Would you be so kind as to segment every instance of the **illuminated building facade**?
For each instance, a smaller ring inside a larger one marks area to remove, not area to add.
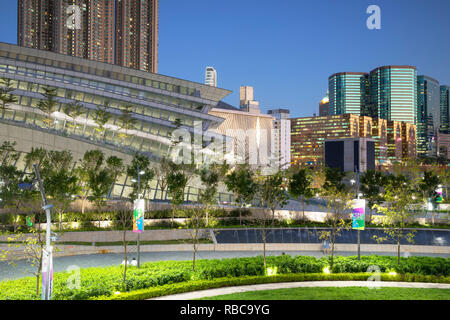
[[[440,87],[439,82],[431,77],[421,75],[417,77],[418,94],[417,123],[418,138],[417,139],[417,150],[419,155],[432,156],[436,156],[437,152],[437,134],[441,127]]]
[[[34,0],[18,0],[18,45],[38,49],[50,51],[102,62],[114,63],[114,1],[94,0],[48,0],[44,1]]]
[[[370,117],[351,114],[344,114],[322,117],[317,117],[295,118],[291,119],[291,163],[303,165],[322,165],[324,160],[324,141],[348,138],[373,138],[375,143],[375,159],[377,165],[383,165],[391,163],[395,161],[401,161],[404,157],[403,153],[402,134],[402,122],[389,121],[382,119],[373,119]],[[414,155],[411,150],[415,150],[415,136],[411,135],[404,143],[408,143],[407,151]],[[414,124],[407,128],[413,127],[415,131]]]
[[[48,150],[70,150],[75,161],[81,158],[87,150],[100,149],[108,156],[112,154],[124,159],[126,163],[131,160],[133,154],[139,152],[150,157],[153,162],[168,154],[171,143],[172,132],[180,126],[194,134],[196,122],[201,122],[201,128],[206,135],[208,129],[218,127],[224,120],[209,113],[230,91],[180,79],[50,52],[0,43],[0,78],[10,78],[11,94],[17,99],[17,103],[11,103],[0,117],[0,141],[17,141],[17,149],[22,153],[16,165],[20,168],[24,167],[23,156],[33,148],[43,147]],[[111,198],[126,198],[130,191],[131,178],[123,175],[112,190]],[[56,94],[56,104],[49,114],[45,113],[37,107],[40,101],[44,100],[44,89],[53,88]],[[157,186],[156,181],[152,181],[150,199],[166,199],[166,194],[162,195]],[[194,200],[199,190],[194,183],[187,188],[186,200]],[[102,124],[98,112],[103,106],[108,113],[107,122]],[[124,120],[124,111],[128,111],[128,121]],[[80,105],[77,111],[73,106],[74,102]]]
[[[357,115],[360,115],[366,103],[367,81],[367,73],[353,72],[343,72],[339,73],[335,73],[329,77],[329,115],[336,115],[349,113]]]

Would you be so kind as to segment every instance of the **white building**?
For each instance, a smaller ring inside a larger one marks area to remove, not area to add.
[[[249,86],[241,86],[240,89],[240,108],[242,111],[251,113],[256,114],[260,114],[261,112],[260,111],[259,102],[254,100],[254,91],[253,87]]]
[[[206,66],[205,80],[205,84],[210,86],[217,87],[217,73],[215,69],[213,67],[209,66],[207,68]]]
[[[275,118],[273,121],[273,133],[272,142],[273,154],[277,154],[280,162],[280,168],[285,169],[290,166],[291,158],[291,123],[289,118],[290,116],[290,111],[286,109],[276,109],[274,110],[269,110],[268,114]]]

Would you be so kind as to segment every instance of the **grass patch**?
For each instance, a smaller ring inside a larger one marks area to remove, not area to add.
[[[199,299],[196,300],[450,300],[450,289],[442,289],[402,288],[388,287],[376,289],[372,289],[364,287],[318,287],[314,288],[308,287],[291,288],[270,290],[253,291],[216,296]]]

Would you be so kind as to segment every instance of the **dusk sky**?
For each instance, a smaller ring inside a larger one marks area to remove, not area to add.
[[[203,83],[205,66],[214,66],[218,73],[218,86],[234,91],[224,101],[236,106],[238,102],[239,85],[254,85],[256,97],[265,113],[269,108],[290,108],[292,117],[309,116],[318,112],[318,104],[325,94],[328,86],[328,76],[336,72],[351,71],[367,72],[381,65],[412,65],[418,67],[418,74],[424,74],[436,79],[442,84],[450,85],[450,0],[317,0],[313,1],[295,0],[190,0],[160,0],[160,14],[159,73]],[[17,0],[2,1],[3,8],[0,12],[0,41],[17,44]],[[370,30],[366,27],[367,7],[374,4],[381,8],[381,30]]]

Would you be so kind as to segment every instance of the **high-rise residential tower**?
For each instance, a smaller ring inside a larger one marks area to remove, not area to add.
[[[45,1],[31,0],[18,0],[18,45],[28,47],[60,53],[87,59],[110,63],[114,63],[114,2],[103,0],[49,0]]]
[[[159,0],[116,0],[115,17],[116,21],[115,28],[116,32],[115,45],[115,64],[136,69],[157,73],[158,71],[158,14]]]
[[[217,72],[213,67],[209,66],[210,67],[206,67],[205,78],[205,84],[208,85],[215,87],[217,87]]]
[[[427,155],[431,156],[437,154],[437,135],[441,125],[440,94],[440,87],[439,82],[431,77],[421,75],[417,77],[417,90],[418,94],[417,99],[417,153],[420,155]]]
[[[351,113],[352,114],[360,115],[365,103],[367,87],[367,73],[355,72],[344,72],[340,73],[335,73],[329,77],[329,113],[330,115]]]
[[[157,73],[158,67],[158,8],[159,0],[50,0],[43,1],[35,0],[18,0],[18,45],[28,47],[55,52],[97,61],[111,63],[131,68]]]

